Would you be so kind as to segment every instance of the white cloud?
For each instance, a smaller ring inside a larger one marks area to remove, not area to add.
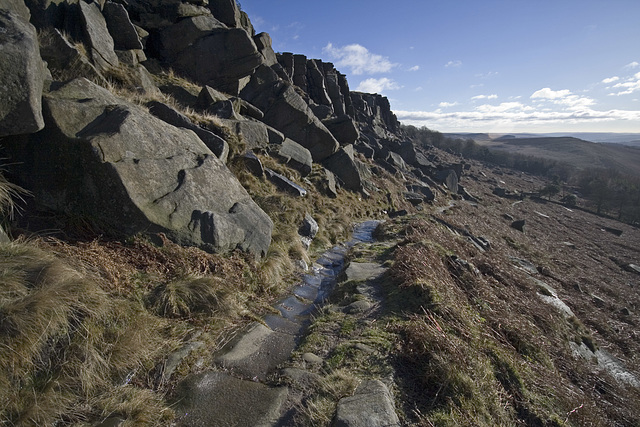
[[[482,79],[486,79],[494,77],[498,75],[499,73],[494,71],[490,71],[486,73],[477,74],[474,76]]]
[[[498,97],[498,95],[494,94],[490,94],[492,95],[478,95],[471,98],[473,100],[477,100],[486,99],[490,100],[499,98]]]
[[[512,129],[516,127],[527,129],[548,125],[565,128],[571,125],[579,125],[583,126],[589,123],[598,123],[618,121],[640,121],[640,111],[619,110],[599,111],[587,108],[579,111],[544,111],[520,105],[515,105],[520,103],[504,103],[514,105],[489,106],[481,106],[472,111],[443,112],[439,110],[433,111],[394,111],[399,120],[406,124],[421,126],[448,131],[492,129]]]
[[[618,83],[612,86],[612,88],[617,89],[623,89],[616,92],[608,94],[611,96],[615,95],[619,96],[631,94],[635,92],[640,91],[640,71],[633,76],[629,78],[624,82]]]
[[[603,79],[601,83],[608,84],[618,81],[620,78],[618,76],[614,76],[612,77]]]
[[[420,68],[420,66],[416,65],[408,69],[408,71],[418,71]]]
[[[419,86],[415,88],[414,91],[422,91],[423,89],[423,87],[421,86]]]
[[[332,43],[328,43],[323,49],[324,53],[334,60],[337,67],[350,68],[352,73],[356,75],[368,74],[385,73],[390,71],[399,64],[393,63],[386,57],[372,53],[366,48],[358,44],[353,44],[340,47],[335,47]]]
[[[595,102],[593,99],[576,95],[571,95],[564,98],[553,101],[555,104],[562,105],[566,106],[567,109],[572,110],[576,110],[588,107],[595,104]]]
[[[639,63],[635,61],[625,65],[624,69],[634,69],[640,67],[640,63]]]
[[[476,107],[476,111],[485,114],[495,114],[504,113],[510,111],[519,110],[521,111],[534,109],[532,107],[526,106],[519,102],[506,102],[500,104],[496,106],[494,105],[484,104]]]
[[[547,87],[539,90],[533,93],[530,97],[532,99],[539,98],[544,99],[548,99],[552,100],[554,99],[563,98],[569,95],[571,95],[571,91],[567,90],[563,90],[555,91]]]
[[[445,64],[445,68],[456,67],[456,68],[461,66],[462,65],[462,61],[458,60],[454,60],[456,61],[450,61]]]
[[[548,88],[544,88],[533,93],[530,98],[549,102],[571,111],[586,108],[595,104],[594,100],[588,97],[573,94],[568,90],[563,90],[555,91]],[[540,109],[545,104],[542,102],[535,106]]]
[[[455,106],[459,105],[458,102],[451,102],[453,103],[447,102],[440,102],[439,105],[439,107],[446,108]]]
[[[396,90],[402,87],[398,83],[391,79],[385,77],[380,79],[370,78],[362,81],[356,89],[358,91],[368,93],[380,93],[386,90]]]

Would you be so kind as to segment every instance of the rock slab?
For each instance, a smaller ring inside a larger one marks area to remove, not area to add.
[[[288,390],[284,387],[273,388],[257,382],[241,380],[220,372],[205,372],[200,374],[188,376],[179,386],[181,399],[176,405],[179,426],[199,427],[218,426],[222,427],[245,426],[265,427],[274,425],[280,417],[281,407],[287,398]]]
[[[45,72],[45,68],[40,56],[37,36],[35,28],[30,24],[18,16],[6,10],[0,10],[0,137],[10,135],[16,135],[36,132],[43,128],[44,124],[42,113],[41,101]]]
[[[84,215],[97,220],[114,230],[127,234],[162,232],[178,243],[200,247],[208,251],[223,252],[238,248],[258,256],[265,255],[271,240],[272,221],[255,203],[230,171],[192,131],[171,126],[137,106],[131,105],[85,79],[76,79],[45,96],[45,119],[47,132],[36,133],[28,143],[7,147],[18,166],[23,185],[34,193],[36,201],[46,210]]]
[[[333,426],[336,427],[391,427],[400,426],[400,422],[395,410],[393,400],[386,386],[380,380],[369,380],[362,383],[358,387],[354,395],[340,400],[338,406]]]

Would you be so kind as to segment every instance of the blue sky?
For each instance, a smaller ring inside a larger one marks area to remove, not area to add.
[[[257,32],[266,31],[272,36],[276,52],[292,52],[334,63],[339,71],[347,75],[351,90],[381,93],[389,98],[393,110],[402,122],[445,132],[640,132],[640,0],[424,0],[420,1],[342,0],[309,1],[279,0],[241,0],[242,9],[248,13]]]

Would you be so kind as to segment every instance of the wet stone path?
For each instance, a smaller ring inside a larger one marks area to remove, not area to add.
[[[328,298],[344,268],[345,256],[355,244],[373,242],[372,235],[379,221],[367,221],[356,226],[351,240],[326,251],[313,265],[310,273],[304,275],[300,283],[293,287],[290,295],[279,301],[275,307],[281,315],[270,314],[264,317],[263,322],[254,322],[223,348],[214,359],[216,369],[189,376],[178,385],[179,399],[175,406],[178,426],[277,426],[284,413],[289,391],[287,387],[267,385],[266,380],[279,375],[279,367],[288,360],[303,336],[311,320],[311,316]]]

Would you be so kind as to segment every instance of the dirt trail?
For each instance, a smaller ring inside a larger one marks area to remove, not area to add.
[[[351,241],[336,246],[324,253],[313,265],[310,273],[304,275],[300,283],[293,288],[290,294],[274,305],[280,315],[271,314],[264,317],[261,322],[254,322],[241,332],[216,355],[213,369],[188,377],[179,384],[176,408],[178,415],[178,426],[230,426],[234,425],[269,426],[286,424],[290,389],[286,386],[277,385],[282,374],[280,367],[288,360],[304,335],[313,315],[329,296],[336,284],[338,277],[344,270],[345,258],[350,248],[358,244],[373,241],[372,235],[379,221],[367,221],[356,226]],[[354,274],[361,280],[381,274],[384,270],[380,265],[363,264],[358,267],[351,265],[345,274]],[[363,388],[362,394],[374,390],[372,396],[384,396],[384,391],[376,383]],[[346,417],[354,417],[350,412],[363,410],[359,404],[354,409],[345,404]]]

